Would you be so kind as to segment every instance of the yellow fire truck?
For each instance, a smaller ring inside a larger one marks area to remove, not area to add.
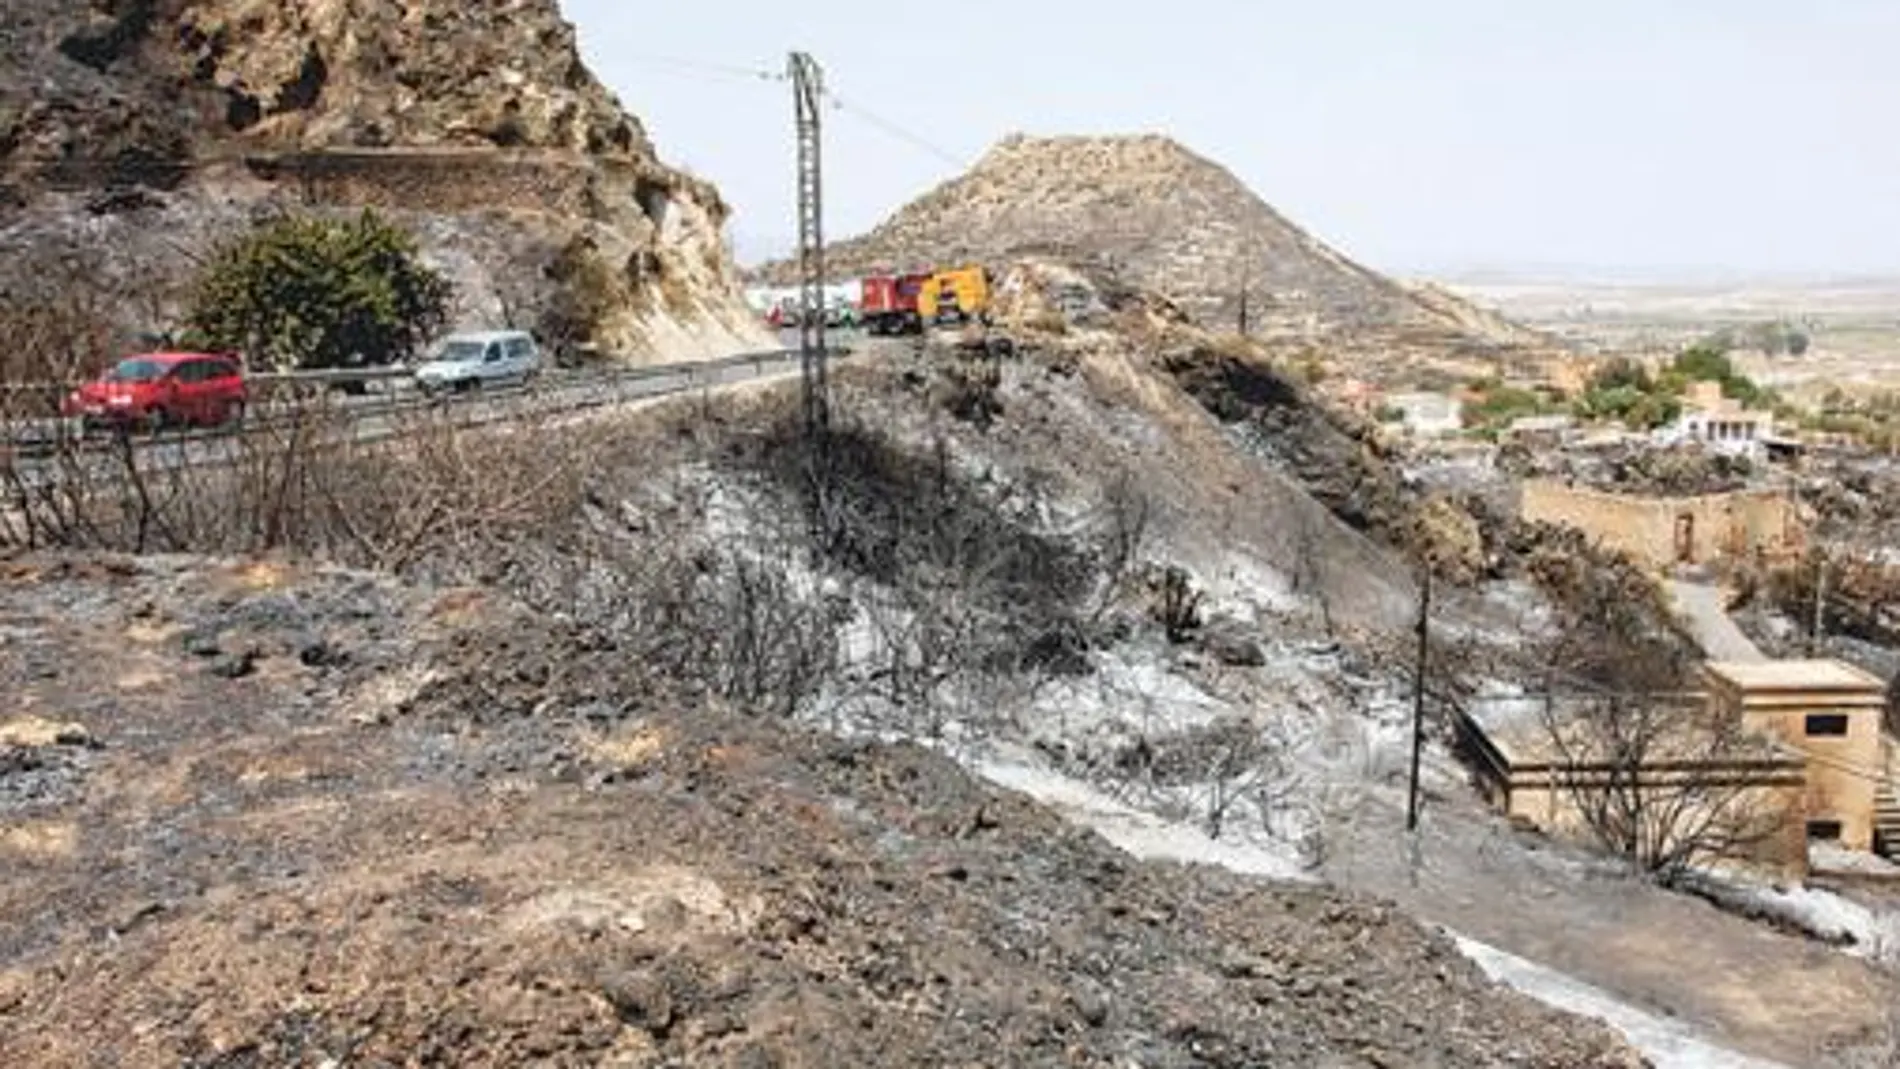
[[[918,313],[923,322],[939,324],[987,321],[991,303],[990,277],[981,265],[970,264],[937,271],[925,282],[918,296]]]

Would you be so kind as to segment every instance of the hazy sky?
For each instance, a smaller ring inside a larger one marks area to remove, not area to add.
[[[1177,0],[1153,5],[1106,0],[949,0],[945,3],[563,0],[592,66],[646,124],[664,159],[717,182],[737,211],[731,228],[744,259],[781,251],[794,233],[791,104],[787,86],[715,68],[782,70],[788,48],[811,51],[847,109],[826,115],[827,226],[832,236],[852,235],[962,168],[862,117],[867,112],[965,164],[1006,133],[1164,132],[1222,163],[1293,219],[1370,266],[1406,273],[1557,266],[1668,272],[1711,268],[1753,272],[1900,273],[1900,0]]]

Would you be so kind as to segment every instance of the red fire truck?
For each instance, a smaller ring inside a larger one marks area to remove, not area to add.
[[[919,309],[919,295],[932,276],[929,272],[894,274],[873,274],[862,279],[859,305],[860,321],[867,333],[877,335],[909,334],[922,332],[923,322]]]

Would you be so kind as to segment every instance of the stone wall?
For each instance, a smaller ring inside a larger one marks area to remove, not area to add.
[[[639,197],[636,190],[653,183],[626,167],[610,170],[606,164],[573,154],[472,149],[468,150],[348,150],[250,157],[246,162],[256,176],[299,192],[309,204],[367,206],[388,211],[421,211],[443,214],[500,210],[533,211],[561,217],[601,219],[641,212],[657,225],[652,213],[662,212],[665,197]]]
[[[1799,880],[1807,874],[1807,787],[1799,761],[1781,763],[1707,763],[1680,769],[1643,769],[1641,790],[1654,782],[1658,809],[1681,804],[1681,798],[1703,790],[1715,791],[1724,809],[1710,820],[1754,821],[1754,813],[1773,831],[1760,840],[1741,845],[1724,858],[1777,878]],[[1616,791],[1621,798],[1626,787],[1595,787],[1611,782],[1609,773],[1592,774],[1565,769],[1518,771],[1491,800],[1515,823],[1532,826],[1555,838],[1595,846],[1595,838],[1578,802],[1596,790]],[[1685,814],[1677,826],[1684,830],[1696,827],[1700,817]]]
[[[1520,514],[1524,520],[1557,523],[1577,528],[1605,546],[1623,551],[1645,564],[1662,570],[1678,564],[1717,564],[1757,558],[1777,559],[1799,554],[1805,546],[1805,530],[1798,506],[1791,494],[1780,490],[1762,490],[1684,497],[1650,497],[1607,493],[1552,480],[1528,480],[1522,488]]]
[[[1728,859],[1782,879],[1800,880],[1807,873],[1807,832],[1812,766],[1798,753],[1646,765],[1639,771],[1639,789],[1655,789],[1661,805],[1675,805],[1689,792],[1715,788],[1728,819],[1755,813],[1774,830],[1761,840],[1739,845]],[[1534,737],[1511,739],[1509,731],[1496,737],[1467,715],[1454,719],[1458,749],[1487,803],[1517,825],[1534,828],[1554,838],[1600,846],[1579,802],[1601,791],[1626,792],[1625,772],[1604,766],[1572,763],[1554,755]],[[1696,818],[1685,815],[1680,827],[1693,827]]]

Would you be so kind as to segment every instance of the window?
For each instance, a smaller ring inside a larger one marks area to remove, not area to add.
[[[204,361],[189,361],[177,365],[172,376],[179,382],[187,384],[199,383],[205,381],[209,376],[210,365]]]
[[[532,357],[532,342],[525,337],[511,339],[507,344],[509,359],[520,360],[525,360]]]
[[[1811,714],[1806,717],[1805,732],[1809,737],[1824,736],[1845,736],[1848,732],[1848,717],[1844,714]]]
[[[129,359],[119,363],[105,376],[105,380],[111,382],[153,382],[163,377],[167,369],[162,362],[144,359]]]
[[[1808,821],[1806,827],[1808,840],[1837,841],[1842,837],[1842,824],[1839,820],[1825,819]]]
[[[485,362],[492,363],[500,362],[503,358],[503,349],[499,343],[490,343],[486,350],[484,358]]]

